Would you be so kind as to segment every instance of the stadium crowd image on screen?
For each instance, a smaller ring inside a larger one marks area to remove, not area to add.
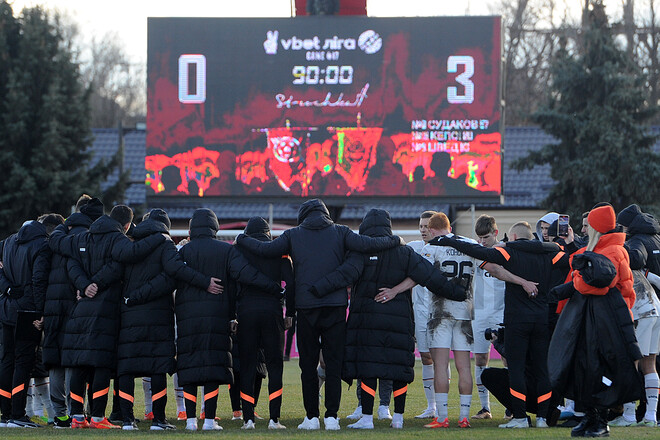
[[[303,17],[292,19],[150,18],[148,24],[148,94],[146,184],[154,196],[277,196],[498,197],[501,193],[501,64],[502,42],[500,17],[433,17],[423,18]]]

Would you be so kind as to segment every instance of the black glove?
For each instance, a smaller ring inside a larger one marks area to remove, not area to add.
[[[459,278],[457,282],[456,278],[451,280],[446,289],[443,290],[443,296],[448,299],[454,301],[464,301],[467,297],[466,289],[461,283]]]
[[[470,283],[470,279],[471,278],[462,276],[463,277],[455,277],[450,280],[452,283],[463,288],[466,291],[469,287]]]
[[[571,297],[575,291],[574,286],[572,281],[567,283],[556,286],[549,291],[550,298],[548,302],[555,303],[561,300],[566,299]]]

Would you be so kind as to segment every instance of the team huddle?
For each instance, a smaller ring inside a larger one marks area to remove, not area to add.
[[[391,428],[403,429],[407,389],[414,380],[415,343],[422,357],[422,383],[428,406],[417,418],[430,418],[426,428],[470,427],[470,418],[491,419],[490,393],[507,408],[503,428],[530,428],[528,413],[536,414],[535,427],[555,426],[563,410],[572,416],[562,425],[572,427],[572,436],[608,436],[610,426],[657,425],[658,376],[655,364],[659,346],[660,224],[633,204],[616,216],[611,204],[600,203],[583,215],[583,238],[559,227],[559,215],[551,212],[538,221],[535,232],[526,221],[514,224],[501,242],[495,219],[483,214],[474,225],[477,241],[454,235],[446,214],[426,210],[420,217],[421,240],[408,243],[393,235],[389,212],[375,208],[367,213],[357,233],[333,222],[322,200],[309,200],[300,206],[297,225],[273,240],[266,220],[252,217],[233,245],[216,239],[219,223],[212,210],[196,209],[189,223],[189,239],[176,245],[169,236],[171,221],[162,209],[152,209],[135,227],[131,208],[117,204],[107,216],[99,199],[82,196],[68,219],[49,213],[27,223],[2,242],[0,289],[3,352],[0,370],[0,427],[38,427],[25,412],[28,388],[35,365],[43,363],[50,379],[48,415],[56,428],[137,429],[133,408],[135,377],[148,378],[153,430],[175,430],[166,418],[167,376],[173,373],[180,419],[186,419],[186,430],[197,430],[197,396],[201,387],[202,430],[222,430],[215,417],[220,384],[229,384],[235,418],[243,417],[243,429],[254,429],[261,379],[268,376],[269,429],[286,429],[281,423],[284,332],[295,318],[305,416],[298,429],[320,430],[319,370],[323,371],[325,391],[323,424],[326,430],[338,430],[342,381],[357,381],[358,405],[347,428],[372,429],[377,388],[381,399],[377,417],[391,419]],[[457,417],[449,412],[450,350],[456,365],[460,406]],[[473,384],[470,354],[475,356],[474,376],[481,408],[471,417]],[[492,343],[508,368],[487,368]],[[111,421],[105,416],[110,394],[115,396]],[[647,406],[640,418],[635,415],[637,399]],[[394,400],[394,415],[389,415],[389,394]]]

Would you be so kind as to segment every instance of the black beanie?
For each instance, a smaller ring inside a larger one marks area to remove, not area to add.
[[[91,198],[85,205],[80,208],[80,212],[85,215],[89,217],[93,221],[94,221],[104,215],[104,206],[100,199],[96,198]]]
[[[628,228],[632,222],[638,215],[643,214],[639,206],[635,204],[631,204],[620,212],[617,217],[617,223],[622,225]]]
[[[250,236],[258,234],[263,234],[270,235],[270,229],[269,225],[267,221],[261,217],[253,217],[249,219],[249,220],[244,231],[246,235]]]
[[[171,222],[166,212],[163,210],[159,208],[155,208],[150,211],[148,218],[162,223],[166,226],[168,230],[171,228]]]

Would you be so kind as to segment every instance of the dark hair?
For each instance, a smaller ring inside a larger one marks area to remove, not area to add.
[[[55,228],[59,225],[64,224],[65,220],[62,215],[54,213],[50,213],[48,214],[44,214],[38,217],[37,221],[43,224],[46,228],[48,236],[50,235]]]
[[[133,212],[131,208],[125,205],[115,205],[110,213],[110,217],[119,222],[122,226],[132,222],[133,218]]]
[[[80,212],[80,208],[88,203],[88,202],[93,198],[87,194],[82,194],[79,198],[76,203],[76,207],[75,208],[76,212]]]
[[[612,205],[610,203],[606,202],[599,202],[593,206],[592,209],[592,210],[597,208],[600,207],[604,206],[608,206],[612,207]]]
[[[493,232],[498,229],[496,222],[494,217],[484,214],[482,214],[477,220],[475,224],[475,233],[479,236],[483,236]]]
[[[590,211],[586,211],[582,213],[582,219],[584,219],[588,217]]]
[[[420,219],[422,219],[431,218],[435,213],[436,215],[436,211],[428,210],[430,211],[425,211],[420,215]]]

